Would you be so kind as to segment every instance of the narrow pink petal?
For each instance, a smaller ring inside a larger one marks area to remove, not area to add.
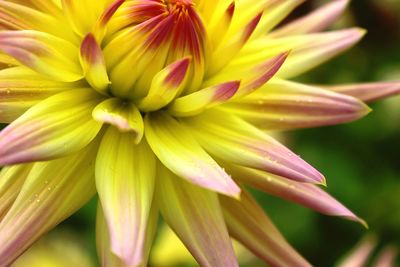
[[[368,236],[364,237],[349,254],[345,256],[345,258],[341,260],[339,264],[336,266],[341,267],[364,267],[368,262],[369,257],[371,256],[377,244],[377,242],[374,236]]]
[[[392,267],[396,266],[396,259],[398,256],[399,251],[397,247],[393,245],[389,245],[384,248],[383,249],[378,255],[376,260],[372,266],[375,267]]]
[[[239,241],[259,257],[272,266],[283,266],[310,267],[311,265],[297,252],[287,242],[260,206],[256,202],[249,193],[243,192],[240,200],[234,200],[220,195],[221,205],[230,235],[234,238]]]
[[[154,190],[156,161],[155,156],[145,141],[136,145],[135,135],[131,133],[120,133],[115,127],[110,127],[105,133],[99,149],[96,161],[96,186],[107,223],[110,235],[110,247],[112,252],[118,257],[128,266],[136,266],[140,265],[144,256],[146,235],[145,236]]]
[[[97,253],[102,267],[144,267],[148,266],[147,264],[154,239],[157,229],[158,224],[159,212],[158,208],[153,201],[149,216],[148,223],[146,228],[145,239],[141,261],[141,263],[137,265],[127,265],[118,257],[112,252],[110,240],[109,228],[105,219],[103,209],[100,203],[98,203],[97,213],[96,220],[96,241]]]
[[[85,89],[76,89],[57,94],[41,102],[30,109],[22,116],[5,128],[0,134],[0,165],[7,165],[19,163],[46,160],[64,156],[75,152],[83,148],[95,138],[101,127],[102,124],[92,119],[91,114],[92,110],[100,100],[98,96],[93,90]]]
[[[349,0],[334,0],[329,2],[320,8],[303,17],[302,17],[282,26],[276,30],[267,35],[270,37],[274,37],[274,38],[292,35],[295,35],[307,33],[318,32],[323,30],[331,24],[336,21],[339,16],[343,13],[348,4]]]
[[[240,194],[240,188],[233,182],[231,178],[200,146],[195,140],[190,132],[180,123],[170,116],[162,112],[148,114],[145,119],[145,135],[148,142],[153,151],[161,162],[174,173],[180,177],[190,182],[202,187],[231,196],[236,197]]]
[[[237,117],[228,113],[219,111],[211,111],[198,116],[184,120],[193,134],[206,151],[220,159],[237,164],[262,170],[294,180],[303,182],[320,183],[325,183],[324,177],[315,169],[273,138]]]
[[[8,266],[35,241],[58,224],[84,205],[95,193],[94,176],[94,160],[97,149],[97,142],[95,142],[87,148],[79,153],[69,157],[47,162],[35,163],[26,180],[17,198],[3,219],[0,223],[0,261],[2,266]]]
[[[356,221],[366,226],[366,223],[326,192],[317,186],[312,184],[296,182],[285,178],[267,173],[257,170],[230,164],[228,165],[224,165],[229,173],[231,173],[234,179],[241,183],[254,187],[267,193],[284,199],[304,206],[315,210],[323,214],[333,216],[340,216],[350,220]]]
[[[97,42],[93,34],[89,33],[83,40],[81,44],[80,51],[80,60],[83,71],[87,81],[94,89],[104,94],[107,94],[107,90],[110,83],[108,76],[104,58],[101,47]]]
[[[324,88],[330,90],[343,94],[349,95],[360,99],[364,101],[369,102],[377,100],[391,96],[396,95],[400,93],[400,81],[392,81],[388,82],[367,83],[357,84],[340,85],[330,86],[324,86]]]
[[[161,213],[164,219],[182,241],[201,266],[219,266],[234,267],[238,265],[226,227],[216,193],[208,191],[188,183],[177,177],[165,168],[160,166],[158,174],[159,178],[157,185],[157,198]]]
[[[292,82],[275,79],[273,79],[262,87],[261,89],[248,96],[229,103],[221,107],[226,111],[237,115],[260,128],[268,130],[289,129],[304,128],[339,124],[356,120],[368,114],[370,110],[365,104],[358,99],[313,86]]]

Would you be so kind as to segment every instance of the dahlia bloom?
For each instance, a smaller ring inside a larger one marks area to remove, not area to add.
[[[36,240],[82,206],[97,193],[99,197],[97,228],[98,253],[103,266],[146,266],[159,213],[179,237],[201,266],[238,266],[229,237],[236,239],[273,266],[311,266],[285,240],[243,185],[249,185],[326,214],[363,222],[318,186],[325,183],[325,178],[315,169],[270,136],[268,132],[349,122],[365,115],[370,111],[360,100],[334,91],[364,96],[382,97],[399,89],[396,83],[328,88],[299,84],[288,79],[305,72],[349,48],[363,36],[364,31],[357,28],[321,33],[343,10],[347,1],[335,1],[303,18],[273,30],[302,0],[125,0],[2,0],[0,4],[0,63],[0,122],[9,124],[0,134],[0,165],[4,167],[0,175],[0,266],[8,266]]]

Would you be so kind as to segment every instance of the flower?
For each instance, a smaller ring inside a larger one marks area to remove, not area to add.
[[[98,251],[103,266],[146,266],[159,213],[180,238],[201,266],[238,266],[229,237],[236,239],[273,266],[311,266],[285,240],[261,208],[242,185],[246,184],[329,215],[341,216],[356,221],[363,221],[317,186],[325,183],[325,178],[315,169],[270,136],[269,131],[321,126],[347,122],[358,119],[370,111],[360,100],[333,91],[377,98],[398,92],[399,83],[322,88],[287,80],[322,63],[350,47],[363,36],[364,31],[357,28],[321,33],[343,10],[348,1],[335,1],[301,19],[270,32],[302,0],[243,0],[239,1],[223,0],[47,0],[2,0],[0,4],[0,63],[0,122],[9,124],[0,134],[0,165],[5,166],[0,175],[0,266],[8,266],[36,240],[82,206],[97,193],[99,197],[97,228]]]

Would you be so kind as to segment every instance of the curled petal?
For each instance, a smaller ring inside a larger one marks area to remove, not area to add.
[[[219,266],[234,267],[238,265],[226,227],[216,193],[208,191],[186,182],[173,174],[160,165],[159,172],[160,178],[157,184],[157,202],[160,208],[161,213],[164,219],[182,241],[201,266]]]
[[[371,109],[358,99],[313,86],[309,86],[298,83],[273,79],[260,89],[246,97],[227,104],[222,107],[224,110],[237,115],[260,128],[265,129],[291,129],[313,127],[338,124],[352,121],[360,118],[369,113]]]
[[[8,166],[3,168],[0,173],[0,222],[17,197],[32,167],[32,164],[25,164],[21,165]]]
[[[94,176],[94,160],[98,145],[94,141],[89,147],[77,154],[69,157],[47,162],[35,163],[26,180],[17,198],[3,219],[0,224],[0,261],[3,266],[7,266],[11,263],[34,242],[51,229],[84,205],[95,193]]]
[[[263,61],[279,53],[290,50],[291,52],[284,65],[277,74],[280,78],[290,78],[301,74],[317,66],[348,49],[360,40],[366,31],[358,28],[352,28],[350,29],[342,30],[323,33],[319,33],[300,35],[281,38],[270,38],[268,36],[256,39],[246,45],[235,59],[230,64],[227,69],[234,69],[244,65],[253,65]]]
[[[220,200],[223,212],[228,229],[231,236],[242,243],[256,255],[272,266],[285,266],[310,267],[311,265],[297,252],[290,246],[262,209],[251,196],[248,192],[243,192],[240,200],[234,200],[220,195]]]
[[[133,104],[117,98],[111,98],[106,100],[105,100],[95,107],[93,111],[93,117],[96,121],[104,123],[108,123],[118,128],[120,132],[130,132],[134,134],[135,138],[135,143],[138,144],[142,139],[144,131],[144,125],[141,113]]]
[[[240,194],[240,189],[232,180],[228,174],[205,152],[195,140],[184,126],[168,115],[162,112],[148,114],[145,119],[145,135],[147,140],[153,151],[165,166],[177,175],[199,186],[231,196],[236,197]]]
[[[89,33],[82,42],[80,50],[80,60],[83,71],[87,81],[94,89],[104,94],[108,92],[106,92],[110,83],[108,76],[104,58],[101,48],[97,42],[93,34]]]
[[[272,32],[267,36],[276,38],[285,36],[302,34],[306,33],[317,32],[323,30],[336,20],[343,12],[347,6],[350,0],[334,0],[307,15],[285,25]]]
[[[138,103],[138,107],[143,111],[151,111],[158,110],[167,105],[175,98],[175,96],[180,94],[184,88],[188,75],[189,66],[190,62],[190,58],[184,58],[173,63],[168,66],[155,75],[153,79],[148,93],[146,97],[142,98]]]
[[[48,97],[63,91],[68,90],[80,84],[75,83],[68,83],[51,81],[31,70],[23,66],[19,66],[0,70],[0,123],[10,123],[15,120],[31,107]]]
[[[344,85],[328,86],[324,86],[325,89],[352,96],[367,102],[373,101],[391,96],[396,95],[400,93],[400,81],[392,81],[390,82],[379,82],[375,83],[355,84]]]
[[[295,182],[285,178],[267,173],[257,170],[230,164],[228,165],[224,165],[237,181],[261,190],[267,193],[304,206],[315,210],[323,214],[333,216],[340,216],[350,220],[356,221],[367,227],[366,223],[326,192],[317,186],[312,184]]]
[[[201,145],[210,153],[223,160],[245,166],[259,169],[294,180],[302,182],[320,183],[324,185],[325,179],[319,172],[288,149],[268,135],[237,117],[228,113],[217,111],[210,111],[202,115],[185,120],[186,124]]]
[[[205,110],[225,102],[232,98],[237,91],[240,85],[240,81],[233,81],[202,89],[194,93],[175,99],[168,108],[168,112],[172,115],[178,117],[182,117],[193,116],[199,114]]]
[[[87,89],[77,89],[57,94],[41,102],[30,109],[22,116],[5,128],[0,134],[0,165],[7,165],[26,162],[47,160],[67,155],[77,151],[83,148],[95,138],[101,127],[102,124],[92,119],[91,114],[92,110],[100,100],[96,94],[91,90]]]
[[[79,65],[78,52],[78,48],[71,43],[65,40],[43,32],[28,30],[24,30],[20,31],[0,31],[0,50],[9,55],[15,58],[21,63],[38,72],[56,80],[68,82],[77,81],[83,77],[81,68]]]
[[[110,235],[110,245],[111,251],[123,261],[128,266],[138,266],[141,262],[144,255],[145,235],[153,196],[155,176],[155,157],[145,141],[135,146],[136,141],[135,136],[129,133],[120,133],[117,129],[110,127],[106,132],[101,142],[96,162],[96,186],[107,223]]]

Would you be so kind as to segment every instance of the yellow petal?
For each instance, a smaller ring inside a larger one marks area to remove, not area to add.
[[[164,219],[182,241],[201,266],[225,266],[233,267],[238,265],[226,227],[216,193],[205,190],[184,181],[163,167],[161,167],[158,172],[160,178],[157,183],[157,202],[160,208],[161,213]]]
[[[86,149],[70,157],[48,162],[36,163],[29,174],[16,200],[0,224],[0,261],[3,266],[8,266],[13,261],[35,241],[58,224],[84,205],[95,194],[94,175],[94,160],[98,145],[96,141]]]
[[[100,202],[97,209],[96,230],[96,235],[97,253],[99,257],[102,267],[146,267],[149,265],[147,264],[149,257],[150,251],[152,247],[153,240],[155,236],[158,224],[159,213],[158,209],[156,205],[153,200],[153,204],[150,211],[148,223],[146,229],[144,250],[142,258],[142,262],[138,265],[128,266],[112,252],[110,245],[110,237],[108,232],[108,228]]]
[[[221,205],[227,226],[232,237],[236,239],[242,243],[255,254],[272,266],[284,266],[311,267],[311,265],[293,248],[287,242],[262,209],[251,196],[248,192],[244,192],[240,200],[236,200],[220,196]]]
[[[175,99],[168,108],[168,112],[173,116],[178,117],[182,117],[193,116],[199,114],[205,110],[225,102],[232,98],[237,91],[240,85],[240,81],[233,81],[221,84],[203,89],[191,94]]]
[[[138,107],[143,111],[153,111],[158,110],[167,105],[175,98],[175,96],[180,94],[184,88],[188,76],[188,72],[189,68],[190,58],[186,58],[177,61],[171,64],[162,70],[154,76],[147,96],[142,99],[138,101]]]
[[[58,82],[46,79],[45,77],[23,66],[19,66],[0,70],[0,123],[10,123],[15,120],[31,107],[48,97],[58,93],[72,88],[81,86],[80,84],[74,83],[70,83]]]
[[[139,110],[132,103],[122,100],[118,98],[111,98],[104,101],[97,105],[93,111],[93,117],[96,121],[104,123],[108,123],[116,127],[121,132],[128,132],[132,133],[135,137],[135,143],[138,144],[141,140],[143,136],[144,130],[144,126],[142,116]]]
[[[82,42],[80,50],[80,60],[83,71],[87,81],[93,88],[103,94],[107,94],[107,90],[110,83],[108,76],[104,58],[101,47],[100,47],[95,38],[90,32]]]
[[[5,215],[17,197],[32,167],[32,164],[25,164],[21,165],[8,166],[3,168],[0,173],[0,221]]]
[[[0,50],[9,55],[17,59],[21,64],[25,65],[38,72],[60,81],[70,82],[79,80],[83,77],[81,68],[79,64],[78,54],[78,48],[71,43],[62,39],[43,32],[27,30],[21,31],[0,31]]]
[[[94,107],[100,100],[94,91],[89,89],[80,89],[76,90],[72,90],[57,94],[41,102],[30,109],[26,113],[4,129],[0,134],[0,165],[6,165],[24,162],[38,161],[56,158],[70,154],[83,148],[95,138],[101,127],[101,123],[93,120],[91,114]]]
[[[177,121],[165,113],[159,112],[146,115],[145,121],[145,135],[147,140],[153,151],[165,166],[177,175],[184,179],[199,186],[231,196],[236,197],[240,194],[240,190],[227,173],[205,152],[195,140],[187,129]]]
[[[101,142],[96,162],[96,186],[106,219],[110,235],[110,244],[112,252],[120,258],[128,266],[136,266],[141,263],[144,251],[145,237],[149,214],[153,197],[155,178],[155,156],[145,141],[135,146],[136,141],[134,135],[130,133],[121,133],[113,127],[109,127],[104,136]]]

